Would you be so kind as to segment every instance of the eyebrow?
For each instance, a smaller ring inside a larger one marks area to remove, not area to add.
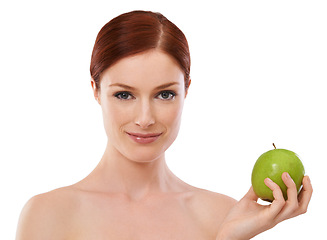
[[[135,90],[135,88],[125,84],[117,83],[112,83],[114,84],[110,84],[109,87],[113,87],[115,86],[123,88],[130,90]],[[159,90],[167,88],[174,85],[179,85],[179,82],[169,82],[171,83],[164,84],[159,86],[155,88],[155,90]]]
[[[118,83],[113,83],[115,84],[110,84],[109,87],[114,87],[115,86],[127,89],[132,90],[136,89],[135,88],[124,84]]]

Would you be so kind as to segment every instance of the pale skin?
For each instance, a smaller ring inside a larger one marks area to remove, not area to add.
[[[286,219],[294,217],[306,212],[312,193],[312,189],[308,176],[304,177],[302,190],[298,198],[294,182],[284,172],[283,179],[288,188],[288,201],[284,200],[280,189],[276,184],[266,179],[266,185],[273,190],[275,201],[269,206],[259,205],[252,187],[240,202],[224,195],[193,187],[182,181],[171,172],[166,163],[165,152],[174,141],[178,134],[183,106],[187,93],[184,82],[184,75],[176,62],[168,55],[157,49],[122,59],[103,73],[101,80],[101,88],[97,89],[93,80],[91,80],[94,96],[102,109],[104,125],[108,138],[108,142],[102,158],[98,165],[86,178],[75,184],[35,196],[28,201],[23,210],[19,221],[16,240],[105,239],[125,240],[130,239],[187,239],[191,240],[238,239],[249,239]],[[150,143],[141,143],[134,140],[129,134],[159,134],[156,140]]]

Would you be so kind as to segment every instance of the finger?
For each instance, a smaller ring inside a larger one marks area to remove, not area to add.
[[[247,199],[253,201],[257,201],[258,199],[258,197],[255,193],[252,186],[251,186],[249,190],[243,198],[243,199]]]
[[[305,176],[302,181],[303,187],[299,195],[299,212],[300,210],[299,214],[302,214],[306,212],[310,201],[312,196],[313,190],[311,182],[309,176]]]
[[[287,196],[288,198],[286,202],[285,206],[280,213],[277,219],[275,220],[281,221],[294,217],[294,216],[299,214],[297,214],[299,207],[299,205],[297,195],[297,190],[296,185],[290,176],[287,172],[284,172],[282,175],[282,179],[285,184],[287,187]]]
[[[282,179],[285,184],[287,187],[287,198],[289,199],[286,201],[292,204],[297,207],[298,204],[297,191],[296,185],[290,175],[286,172],[285,171],[282,175]]]
[[[285,200],[283,196],[282,192],[279,186],[270,179],[268,178],[267,177],[264,181],[267,187],[268,187],[272,190],[274,198],[274,200],[270,206],[269,210],[271,215],[271,217],[275,218],[285,205]]]

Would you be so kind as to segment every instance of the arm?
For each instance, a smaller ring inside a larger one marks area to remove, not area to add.
[[[295,217],[306,212],[313,192],[309,177],[305,176],[303,179],[303,187],[298,197],[297,194],[296,185],[286,172],[282,176],[283,181],[288,188],[287,192],[288,198],[287,202],[284,200],[282,192],[277,184],[268,179],[265,180],[265,184],[272,190],[275,199],[270,206],[259,205],[257,202],[258,198],[251,187],[247,194],[232,208],[220,227],[216,240],[247,240],[252,238],[260,233],[265,231],[273,227],[284,220]]]
[[[21,213],[16,234],[16,240],[43,240],[62,239],[62,237],[65,232],[64,216],[67,211],[63,206],[60,201],[56,200],[53,193],[45,193],[33,197],[26,203]]]
[[[16,240],[30,240],[35,239],[33,240],[49,239],[50,228],[51,224],[49,218],[49,214],[48,208],[49,208],[48,204],[46,200],[41,194],[30,199],[25,205],[21,213],[18,225],[16,236]]]

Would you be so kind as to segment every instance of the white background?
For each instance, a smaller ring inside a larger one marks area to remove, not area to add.
[[[272,141],[277,147],[292,150],[300,155],[314,186],[314,194],[307,214],[287,221],[260,235],[254,239],[311,239],[325,235],[326,201],[326,177],[327,119],[326,115],[327,45],[327,1],[267,1],[263,0],[253,1],[153,1],[22,1],[8,1],[0,7],[1,40],[0,49],[0,112],[0,239],[14,239],[19,214],[26,201],[34,195],[77,182],[90,173],[99,161],[105,148],[106,140],[100,107],[93,98],[90,82],[89,67],[91,53],[96,36],[101,27],[116,15],[133,10],[149,10],[161,12],[184,32],[189,42],[192,60],[191,74],[192,84],[185,104],[182,127],[178,138],[167,154],[167,161],[173,172],[183,180],[195,186],[219,192],[240,200],[251,185],[250,179],[252,168],[257,158],[264,152],[272,149]]]

